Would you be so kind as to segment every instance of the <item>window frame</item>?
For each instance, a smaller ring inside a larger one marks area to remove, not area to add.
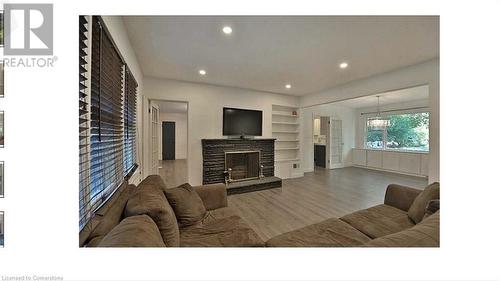
[[[417,153],[428,154],[430,150],[422,150],[397,149],[387,147],[387,129],[383,130],[382,139],[382,144],[383,142],[382,148],[376,148],[368,147],[367,144],[368,128],[367,123],[368,119],[373,118],[378,116],[377,113],[363,114],[362,112],[363,134],[363,145],[364,149],[370,150],[385,151],[396,152],[413,153]],[[407,110],[389,110],[385,112],[381,112],[379,116],[383,118],[390,117],[388,116],[395,115],[413,114],[424,113],[429,113],[429,135],[430,133],[430,125],[431,115],[430,108],[426,107],[423,108]]]

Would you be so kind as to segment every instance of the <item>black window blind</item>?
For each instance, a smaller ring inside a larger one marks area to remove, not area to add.
[[[87,18],[84,16],[80,16],[79,19],[79,199],[79,210],[80,226],[86,222],[88,212],[86,204],[89,200],[89,129],[88,92],[88,87],[89,81],[88,77],[89,73],[88,71],[89,35],[88,27],[89,25]]]
[[[91,16],[91,32],[90,47],[88,38],[88,24],[85,17],[80,17],[80,229],[92,217],[96,209],[105,202],[124,181],[126,175],[136,167],[136,105],[137,83],[131,72],[125,64],[101,18],[97,16]],[[90,83],[88,83],[88,60],[90,56]],[[91,56],[87,54],[90,48]],[[90,85],[90,89],[86,88]]]
[[[124,110],[124,128],[125,132],[124,141],[124,169],[125,175],[129,174],[134,168],[136,161],[136,99],[137,83],[130,70],[126,66],[125,73]]]

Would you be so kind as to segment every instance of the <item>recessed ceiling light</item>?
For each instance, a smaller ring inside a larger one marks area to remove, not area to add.
[[[223,32],[224,33],[228,35],[232,33],[232,28],[229,26],[224,26],[222,30]]]
[[[200,71],[199,69],[199,74],[203,76],[205,76],[207,74],[205,70],[201,69]]]
[[[290,90],[291,86],[290,84],[286,84],[285,86],[288,90],[289,88]]]
[[[348,67],[348,63],[347,62],[343,62],[339,64],[339,67],[342,69],[344,69]]]

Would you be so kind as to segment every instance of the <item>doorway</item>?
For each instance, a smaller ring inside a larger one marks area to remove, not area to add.
[[[328,156],[329,154],[329,123],[330,117],[326,116],[313,116],[313,142],[314,150],[313,148],[314,158],[314,168],[328,168],[330,160]]]
[[[175,122],[167,121],[163,121],[162,124],[162,160],[175,160],[175,147],[176,149],[175,134],[176,124]]]
[[[188,103],[179,101],[155,100],[151,100],[152,108],[151,114],[156,122],[153,123],[152,130],[150,136],[154,141],[151,148],[153,167],[156,167],[156,174],[160,175],[167,185],[167,187],[175,187],[188,181],[188,121]]]
[[[342,130],[342,120],[329,116],[325,116],[313,115],[313,137],[314,169],[328,169],[343,168],[343,146],[344,146]]]

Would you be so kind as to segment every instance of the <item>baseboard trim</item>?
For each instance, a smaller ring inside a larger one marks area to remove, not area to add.
[[[419,177],[424,178],[428,178],[428,176],[426,175],[417,174],[401,172],[400,171],[390,170],[378,168],[365,166],[357,165],[351,165],[351,167],[363,168],[366,169],[379,171],[392,173],[404,175]]]
[[[314,170],[314,168],[309,168],[311,169],[305,169],[304,172],[305,173],[313,172]]]

